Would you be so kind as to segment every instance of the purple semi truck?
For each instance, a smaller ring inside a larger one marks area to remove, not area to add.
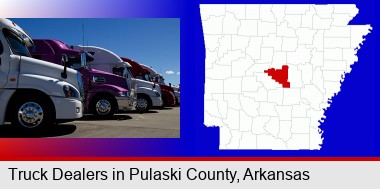
[[[137,97],[133,90],[129,89],[128,83],[126,81],[123,77],[98,70],[89,68],[87,65],[87,61],[91,61],[93,59],[90,53],[84,53],[81,57],[81,51],[71,49],[71,48],[64,43],[58,40],[42,39],[34,39],[34,46],[29,48],[33,58],[39,59],[61,65],[64,64],[79,71],[82,75],[84,99],[85,106],[83,111],[86,113],[91,113],[101,118],[111,118],[117,110],[135,110]],[[67,57],[67,61],[62,61],[62,57]],[[87,56],[83,55],[87,54]]]

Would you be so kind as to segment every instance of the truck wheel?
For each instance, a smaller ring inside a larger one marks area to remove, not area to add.
[[[117,108],[117,105],[113,99],[109,97],[99,97],[94,100],[93,111],[96,116],[100,118],[111,118],[114,114]]]
[[[19,97],[14,103],[14,107],[11,114],[11,124],[23,129],[31,129],[35,130],[43,128],[49,125],[53,124],[54,117],[53,113],[54,111],[51,106],[47,102],[47,101],[42,98],[38,98],[37,96],[32,95],[28,96]]]
[[[149,99],[145,96],[138,96],[136,107],[137,111],[143,112],[147,112],[151,107],[152,105],[150,101],[150,99]]]

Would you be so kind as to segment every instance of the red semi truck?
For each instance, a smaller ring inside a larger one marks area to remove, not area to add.
[[[150,76],[153,82],[162,84],[166,85],[164,77],[159,73],[153,69],[153,68],[143,64],[140,64],[142,67],[150,72]],[[176,99],[176,104],[180,105],[180,88],[178,84],[178,86],[174,86],[169,83],[169,85],[174,91],[174,92]]]

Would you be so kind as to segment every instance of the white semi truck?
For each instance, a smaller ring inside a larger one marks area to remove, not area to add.
[[[151,107],[162,107],[163,104],[161,90],[160,86],[155,84],[152,82],[134,78],[130,70],[132,66],[127,62],[123,61],[120,57],[111,51],[100,47],[92,46],[82,46],[79,45],[71,47],[76,50],[82,50],[90,53],[94,55],[94,60],[89,63],[90,68],[96,69],[111,73],[125,77],[128,82],[133,84],[130,88],[137,90],[137,100],[136,109],[139,111],[144,112],[148,111]]]
[[[83,114],[83,107],[81,99],[81,93],[82,89],[81,76],[77,71],[66,67],[31,58],[30,54],[27,47],[33,45],[33,41],[25,31],[13,22],[7,19],[0,19],[0,117],[0,125],[4,125],[5,121],[10,121],[12,124],[21,128],[33,129],[42,128],[61,121],[81,118]]]

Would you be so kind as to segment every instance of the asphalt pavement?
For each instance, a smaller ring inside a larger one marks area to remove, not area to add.
[[[100,120],[91,115],[86,115],[81,119],[71,122],[53,125],[42,131],[34,132],[19,130],[14,128],[8,124],[0,126],[0,138],[41,138],[39,137],[48,138],[180,138],[180,107],[171,107],[173,108],[154,109],[146,113],[128,112],[119,113],[115,114],[113,118],[108,120]]]

